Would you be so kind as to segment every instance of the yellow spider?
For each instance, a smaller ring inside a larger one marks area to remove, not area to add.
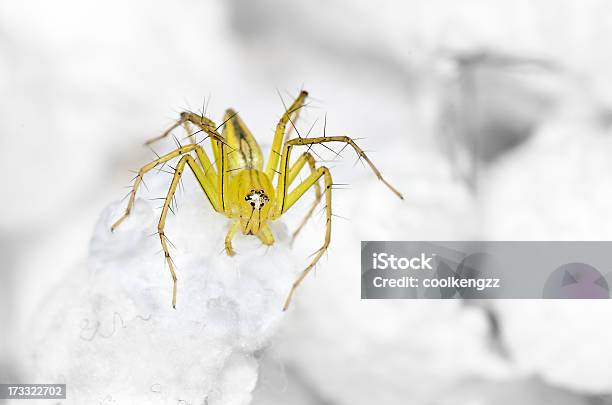
[[[264,161],[260,146],[238,115],[232,109],[226,110],[222,133],[217,132],[218,127],[207,117],[190,112],[182,112],[178,121],[161,135],[147,142],[147,145],[167,136],[173,130],[182,125],[192,141],[142,167],[135,178],[125,213],[110,227],[113,232],[132,211],[137,190],[146,172],[177,157],[182,156],[176,166],[171,184],[163,205],[158,225],[158,233],[173,282],[172,306],[176,308],[177,279],[164,232],[165,221],[176,189],[187,163],[213,208],[233,221],[225,238],[225,248],[228,255],[234,255],[231,242],[238,229],[245,235],[255,235],[266,245],[274,244],[274,236],[267,222],[278,218],[290,209],[293,205],[310,187],[314,187],[316,195],[314,203],[293,236],[294,237],[312,214],[322,195],[318,180],[323,176],[326,205],[326,231],[324,244],[316,253],[312,261],[294,282],[284,304],[283,310],[287,310],[296,289],[322,256],[330,244],[332,210],[331,197],[332,179],[329,169],[323,166],[317,167],[315,160],[309,151],[311,146],[293,164],[289,164],[292,147],[334,142],[341,142],[353,147],[357,154],[366,161],[378,178],[394,193],[403,200],[402,195],[385,180],[363,151],[348,136],[327,136],[311,138],[296,137],[283,142],[288,122],[293,123],[304,103],[308,93],[303,90],[293,103],[284,113],[276,127],[274,139],[265,170],[263,168]],[[214,160],[212,164],[200,142],[196,142],[190,124],[195,125],[210,138]],[[310,168],[310,175],[292,190],[287,190],[307,162]],[[272,185],[276,173],[278,175],[276,188]]]

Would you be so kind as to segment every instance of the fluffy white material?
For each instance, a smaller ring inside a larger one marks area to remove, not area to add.
[[[155,231],[159,212],[146,200],[137,200],[133,214],[111,234],[110,226],[122,213],[125,203],[114,203],[103,212],[95,230],[86,267],[77,268],[66,282],[58,287],[48,299],[32,327],[34,354],[31,381],[67,383],[68,403],[89,404],[248,404],[257,380],[258,364],[255,353],[265,346],[283,318],[282,305],[296,274],[303,263],[297,263],[288,249],[286,228],[281,224],[272,224],[278,241],[272,248],[265,247],[257,238],[239,235],[235,240],[236,257],[228,257],[223,250],[223,242],[228,220],[214,212],[200,192],[181,197],[177,216],[169,215],[166,233],[177,248],[170,251],[177,265],[178,283],[177,309],[171,307],[172,281]]]

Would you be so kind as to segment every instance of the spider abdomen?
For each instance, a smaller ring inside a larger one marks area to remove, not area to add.
[[[228,169],[230,172],[243,169],[251,169],[262,170],[263,166],[263,156],[259,145],[256,140],[237,113],[231,109],[228,109],[225,114],[225,124],[222,133],[223,138],[225,139],[230,150],[228,157]]]

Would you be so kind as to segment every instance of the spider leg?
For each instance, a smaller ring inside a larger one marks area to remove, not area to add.
[[[200,161],[200,165],[190,156],[186,156],[186,160],[193,173],[207,198],[215,210],[215,211],[223,213],[221,198],[218,189],[218,183],[215,172],[205,151],[201,146],[196,146],[195,151],[199,161]],[[209,169],[207,172],[206,168],[208,164]],[[203,166],[205,170],[201,170]]]
[[[308,163],[311,173],[316,172],[316,162],[311,153],[305,151],[290,168],[287,180],[287,186],[290,186],[306,163]],[[320,201],[322,196],[319,181],[317,181],[313,184],[315,189],[315,198],[309,210],[297,228],[293,233],[291,239],[291,244],[307,222],[311,217]]]
[[[130,214],[134,204],[136,193],[144,175],[149,171],[158,165],[168,161],[174,158],[187,153],[195,149],[196,145],[190,144],[177,149],[141,167],[136,176],[130,193],[130,197],[124,214],[111,226],[111,231],[114,231]]]
[[[189,130],[189,126],[185,125],[188,121],[199,127],[200,129],[205,131],[204,128],[209,128],[216,129],[214,122],[206,117],[198,115],[194,113],[188,112],[182,112],[179,119],[171,126],[160,135],[150,139],[145,142],[145,145],[150,145],[156,142],[169,136],[172,131],[183,124],[190,138],[194,139],[193,136],[194,134]]]
[[[196,178],[202,187],[208,199],[213,206],[221,206],[214,188],[207,180],[198,164],[193,157],[189,155],[185,155],[179,161],[177,165],[166,197],[163,205],[162,210],[158,224],[158,233],[165,257],[167,263],[173,280],[172,306],[176,309],[176,301],[177,279],[176,273],[174,267],[175,267],[170,255],[167,243],[167,238],[164,233],[165,222],[167,217],[168,211],[183,172],[185,164],[188,164]]]
[[[195,133],[191,127],[189,122],[187,121],[183,123],[183,127],[185,131],[187,134],[187,138],[189,138],[190,142],[191,143],[195,144],[196,142],[196,140]]]
[[[204,132],[210,135],[216,135],[218,138],[211,137],[211,145],[213,153],[213,156],[218,172],[222,172],[222,164],[224,160],[227,161],[227,155],[224,159],[223,150],[224,137],[217,132],[217,131],[225,122],[218,126],[213,121],[206,117],[190,112],[183,112],[179,121],[188,122],[194,124],[199,128],[199,132]],[[226,142],[224,147],[228,147]]]
[[[219,176],[204,149],[199,144],[195,149],[196,154],[203,170],[202,174],[208,181],[218,192],[219,182]],[[219,207],[215,207],[216,211],[223,212],[223,210]]]
[[[138,172],[134,180],[128,203],[125,212],[111,227],[111,231],[113,231],[129,216],[133,207],[137,190],[141,183],[144,175],[158,165],[195,150],[199,158],[204,160],[210,162],[208,158],[204,158],[205,154],[204,150],[197,144],[187,144],[143,166]],[[216,210],[221,212],[225,212],[223,201],[223,195],[221,187],[217,186],[217,193],[220,197],[220,203],[215,203],[217,200],[211,198],[210,194],[206,193]],[[216,180],[213,184],[219,184],[223,185],[225,176],[223,172],[217,175],[219,181]],[[209,135],[214,138],[219,135]],[[219,137],[221,143],[224,141]],[[204,161],[202,165],[206,165]]]
[[[291,124],[285,134],[283,142],[285,142],[290,139],[291,135],[294,130],[295,130],[297,134],[297,129],[294,124],[298,121],[302,108],[296,108],[293,113],[289,120]],[[298,135],[299,137],[299,132]]]
[[[287,309],[291,302],[293,296],[296,290],[304,279],[314,267],[330,245],[331,235],[332,202],[331,199],[332,177],[327,167],[320,167],[294,189],[287,197],[287,209],[293,205],[309,188],[316,184],[320,177],[324,178],[326,205],[326,226],[325,239],[323,245],[316,253],[312,261],[300,274],[293,284],[283,307],[283,311]]]
[[[304,104],[304,102],[308,94],[306,91],[301,91],[297,98],[283,114],[277,125],[272,146],[265,170],[266,175],[271,179],[273,179],[281,154],[281,150],[287,124],[293,114],[297,112]]]
[[[232,246],[232,240],[235,235],[240,228],[240,224],[239,221],[234,221],[230,226],[226,235],[225,240],[225,248],[228,255],[232,256],[236,253]],[[267,223],[260,227],[259,231],[256,235],[262,242],[264,244],[269,246],[274,244],[274,236]]]
[[[216,179],[218,194],[220,196],[221,208],[219,211],[224,213],[229,216],[228,209],[226,205],[226,197],[229,177],[227,173],[228,165],[228,154],[236,151],[229,146],[223,137],[217,131],[224,123],[216,127],[214,122],[206,117],[190,112],[183,112],[179,121],[188,122],[195,125],[200,128],[200,131],[207,133],[211,140],[211,145],[217,169]],[[212,169],[213,165],[208,158],[203,149],[196,149],[196,153],[202,164],[207,175],[214,184],[215,181],[215,175]]]
[[[240,227],[240,225],[239,221],[234,221],[236,222],[231,223],[225,238],[225,248],[228,255],[228,256],[232,256],[236,253],[233,249],[231,241]]]
[[[222,172],[222,164],[224,159],[223,154],[223,148],[221,144],[224,142],[223,138],[217,131],[219,127],[210,119],[204,116],[191,112],[185,111],[180,114],[180,118],[170,127],[160,135],[145,142],[145,145],[150,145],[168,136],[173,130],[182,125],[185,129],[192,144],[196,143],[195,136],[198,132],[205,132],[210,136],[213,155],[217,168],[217,172]],[[202,162],[204,168],[207,175],[208,175],[210,164],[206,164]],[[191,131],[190,123],[199,128],[196,132]],[[212,173],[210,176],[215,177]]]
[[[289,164],[290,156],[293,146],[300,145],[307,145],[320,144],[330,142],[341,142],[350,145],[355,150],[359,157],[364,159],[380,181],[381,181],[395,194],[401,199],[403,199],[402,194],[383,178],[380,172],[360,147],[356,145],[354,141],[349,136],[326,136],[328,137],[305,138],[295,138],[288,141],[285,144],[280,166],[280,173],[278,177],[277,188],[277,199],[275,211],[271,219],[276,219],[289,208],[286,204],[290,202],[287,200],[288,178],[290,173]],[[290,206],[296,201],[292,201],[289,205]]]
[[[274,244],[274,239],[275,241],[272,231],[267,223],[266,223],[262,226],[261,226],[259,231],[256,235],[261,241],[264,244],[269,246]]]

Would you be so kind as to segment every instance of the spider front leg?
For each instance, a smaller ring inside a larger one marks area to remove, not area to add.
[[[169,208],[181,177],[184,171],[185,164],[188,164],[201,187],[213,206],[220,206],[219,198],[212,184],[208,182],[201,168],[193,157],[189,155],[185,155],[179,161],[177,165],[166,197],[163,205],[162,210],[158,224],[158,233],[165,257],[167,263],[172,277],[173,283],[172,306],[176,309],[176,301],[177,279],[173,261],[172,261],[167,244],[167,238],[164,232],[165,223]]]
[[[317,170],[316,165],[316,161],[310,152],[304,152],[293,165],[290,169],[287,178],[287,186],[291,185],[305,164],[308,163],[311,174]],[[313,184],[315,189],[315,198],[309,210],[295,231],[293,232],[290,243],[292,244],[299,233],[313,214],[322,197],[320,186],[318,180]]]
[[[327,167],[320,167],[301,183],[290,193],[285,198],[286,202],[283,210],[281,214],[287,211],[309,188],[318,183],[319,178],[323,176],[325,188],[324,189],[326,201],[326,228],[325,237],[323,245],[316,253],[312,261],[300,274],[293,284],[283,307],[283,312],[287,309],[291,302],[293,295],[303,280],[315,266],[327,249],[330,243],[331,239],[332,202],[331,197],[332,179],[331,175]]]
[[[304,105],[305,100],[308,95],[307,91],[301,91],[299,95],[288,109],[284,113],[276,126],[274,138],[265,171],[266,175],[272,180],[274,177],[277,165],[280,157],[287,124],[290,120],[292,115],[297,113]]]
[[[285,143],[284,150],[280,164],[280,173],[278,180],[277,192],[280,199],[280,212],[276,212],[279,216],[282,212],[283,206],[285,202],[284,198],[287,192],[288,184],[287,178],[288,168],[288,164],[291,152],[293,146],[300,145],[304,146],[332,142],[340,142],[351,146],[359,156],[365,160],[379,180],[385,184],[396,196],[403,200],[403,196],[398,190],[385,180],[380,172],[359,146],[357,146],[353,139],[347,136],[326,136],[328,137],[305,138],[295,138],[290,140]]]
[[[331,194],[332,180],[328,169],[324,167],[320,167],[290,193],[287,193],[291,171],[288,167],[292,148],[297,145],[310,145],[329,142],[342,142],[353,147],[357,154],[366,161],[379,180],[380,180],[395,194],[403,200],[402,194],[387,182],[382,176],[380,172],[366,155],[361,148],[359,148],[351,138],[346,136],[334,136],[330,137],[306,138],[297,138],[289,140],[285,144],[280,164],[280,172],[277,185],[277,198],[275,210],[272,219],[278,218],[292,206],[306,191],[311,186],[323,175],[325,182],[326,206],[326,216],[327,216],[325,241],[321,249],[316,253],[315,257],[308,267],[303,271],[293,285],[283,309],[286,310],[291,301],[295,290],[321,257],[329,245],[331,234]]]

